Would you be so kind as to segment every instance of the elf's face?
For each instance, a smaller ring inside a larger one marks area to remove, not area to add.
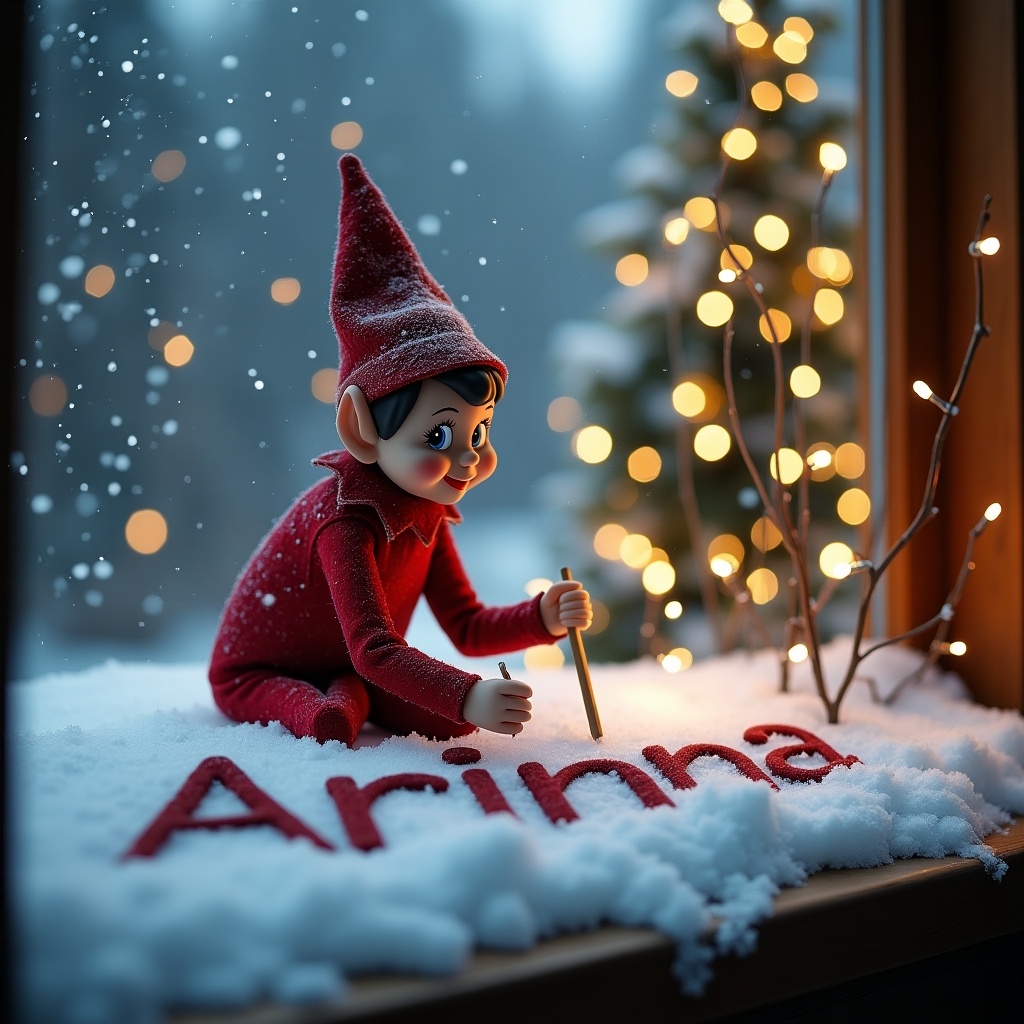
[[[454,504],[470,489],[489,477],[497,466],[497,455],[490,442],[490,429],[494,408],[493,401],[483,406],[473,406],[447,386],[433,380],[425,380],[421,385],[418,399],[402,425],[391,438],[377,441],[377,462],[386,475],[396,484],[409,493],[443,504]]]

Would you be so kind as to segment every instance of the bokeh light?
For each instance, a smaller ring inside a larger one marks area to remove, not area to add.
[[[842,493],[837,501],[837,512],[841,520],[850,525],[858,525],[866,521],[870,517],[871,505],[870,499],[866,492],[859,488],[850,488]]]
[[[674,388],[671,398],[674,409],[681,415],[690,418],[700,415],[704,410],[707,404],[707,397],[705,391],[697,382],[689,380],[682,382]]]
[[[525,649],[523,656],[524,667],[531,672],[559,669],[565,664],[565,656],[561,649],[556,644],[544,644]]]
[[[111,267],[101,264],[91,267],[86,276],[84,286],[86,293],[95,298],[102,298],[110,292],[115,282],[115,274]]]
[[[338,370],[333,368],[323,368],[312,374],[310,385],[312,394],[318,401],[331,405],[335,404],[338,379]]]
[[[665,87],[671,94],[679,98],[684,98],[691,95],[696,89],[699,83],[698,77],[690,71],[679,69],[668,74],[665,81]]]
[[[163,183],[171,182],[183,173],[186,163],[185,155],[181,151],[173,149],[160,152],[151,164],[151,172],[154,178]]]
[[[571,445],[573,453],[582,461],[591,464],[597,464],[607,459],[612,449],[612,438],[610,433],[604,428],[598,425],[589,425],[580,429],[573,437]]]
[[[657,478],[661,471],[662,465],[662,458],[654,448],[647,446],[643,446],[630,453],[627,460],[627,472],[632,479],[642,483],[649,482]]]
[[[844,314],[844,302],[840,292],[830,288],[820,288],[815,295],[813,305],[814,312],[818,319],[826,326],[831,326],[838,322]]]
[[[694,437],[693,445],[695,453],[702,459],[710,462],[719,461],[727,455],[731,447],[731,437],[728,430],[719,424],[708,424],[699,428]]]
[[[777,596],[779,589],[779,583],[776,574],[768,568],[761,567],[749,574],[746,580],[746,585],[755,604],[762,605],[767,604]]]
[[[784,247],[788,241],[790,233],[788,226],[783,219],[770,213],[759,218],[755,224],[753,231],[755,239],[765,249],[769,251],[776,251]]]
[[[737,271],[749,269],[753,263],[753,255],[749,249],[742,245],[735,243],[731,243],[728,248],[722,250],[719,261],[721,269]]]
[[[632,568],[641,569],[650,562],[653,552],[653,546],[650,540],[645,535],[637,533],[630,533],[625,536],[620,545],[619,556],[624,563]]]
[[[791,335],[792,329],[792,320],[786,313],[779,309],[769,308],[766,313],[761,314],[758,323],[760,334],[765,340],[774,343],[777,339],[779,343],[785,342]]]
[[[36,415],[49,417],[56,416],[65,408],[67,401],[67,388],[62,378],[53,375],[39,376],[31,384],[28,395],[29,406]]]
[[[822,166],[826,171],[835,172],[843,169],[847,163],[847,155],[843,147],[835,143],[825,142],[819,147],[819,160]]]
[[[684,647],[677,647],[672,649],[664,655],[660,662],[663,669],[668,672],[674,674],[687,669],[692,666],[694,659],[692,652],[688,649]]]
[[[663,595],[671,590],[675,584],[676,578],[675,570],[669,562],[660,559],[648,563],[643,570],[641,579],[644,589],[650,594],[657,596]]]
[[[332,146],[339,150],[351,150],[357,148],[363,138],[363,130],[360,124],[354,121],[346,121],[337,124],[332,128],[330,136]]]
[[[757,149],[757,139],[749,129],[739,127],[726,132],[721,141],[721,148],[732,159],[740,161],[750,158]]]
[[[569,396],[562,396],[554,399],[549,403],[547,411],[547,423],[550,429],[557,432],[568,432],[574,430],[581,424],[583,417],[582,407],[577,399]]]
[[[778,546],[782,540],[782,535],[777,527],[768,516],[761,516],[754,524],[751,529],[751,541],[758,550],[766,552]]]
[[[633,253],[624,256],[617,261],[615,268],[615,277],[622,284],[629,287],[637,286],[647,279],[649,271],[649,266],[647,258],[643,254]]]
[[[690,221],[684,217],[674,217],[667,221],[664,227],[664,237],[669,244],[676,245],[682,244],[686,239],[688,235],[690,227]]]
[[[166,362],[171,366],[180,367],[188,363],[191,359],[195,351],[194,346],[190,339],[185,334],[176,334],[169,339],[163,348],[163,355]]]
[[[783,97],[782,91],[773,83],[766,81],[761,81],[754,84],[751,88],[751,99],[754,105],[765,112],[774,112],[781,108]]]
[[[715,230],[716,222],[715,204],[710,198],[699,196],[689,199],[684,207],[684,214],[693,226],[701,230]]]
[[[841,476],[848,479],[856,479],[864,474],[866,463],[866,459],[864,451],[859,445],[853,442],[847,442],[839,445],[835,452],[835,462],[836,472]]]
[[[790,387],[794,395],[801,398],[811,398],[819,392],[821,385],[821,378],[817,371],[809,365],[802,364],[794,367],[790,375]]]
[[[795,101],[803,103],[810,103],[817,98],[819,91],[816,81],[809,75],[802,73],[792,73],[786,77],[785,84],[786,91]]]
[[[768,32],[764,27],[752,20],[736,28],[736,39],[743,46],[749,49],[760,49],[768,41]]]
[[[721,18],[725,21],[736,26],[741,25],[751,20],[753,16],[753,9],[743,0],[720,0],[717,10]]]
[[[842,579],[850,574],[853,557],[853,553],[849,546],[841,542],[832,542],[825,545],[819,556],[819,565],[823,573],[830,578]]]
[[[799,64],[807,57],[807,44],[800,34],[792,30],[781,33],[774,41],[772,47],[779,59],[789,64]]]
[[[713,290],[704,293],[699,298],[696,305],[696,313],[699,320],[709,327],[719,327],[725,324],[732,316],[734,307],[731,298],[722,291]]]
[[[168,531],[166,520],[158,511],[151,509],[144,509],[133,512],[125,524],[125,538],[130,548],[141,554],[152,554],[160,550],[167,541]]]
[[[622,544],[628,532],[622,525],[615,523],[608,523],[601,526],[595,533],[593,544],[595,552],[602,558],[612,561],[619,560]]]
[[[297,300],[301,292],[300,282],[296,278],[284,277],[273,281],[270,289],[272,300],[280,305],[289,305]]]
[[[783,447],[777,452],[772,452],[769,465],[771,475],[773,479],[778,479],[785,485],[793,484],[802,475],[804,464],[803,459],[798,452],[791,448]],[[778,463],[779,469],[775,468]]]

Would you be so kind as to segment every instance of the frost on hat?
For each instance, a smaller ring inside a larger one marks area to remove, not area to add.
[[[371,402],[406,385],[446,371],[472,365],[492,366],[506,380],[506,365],[475,337],[468,323],[426,269],[410,239],[356,156],[347,153],[340,161],[342,196],[330,305],[331,314],[340,347],[338,397],[349,385],[356,384]]]

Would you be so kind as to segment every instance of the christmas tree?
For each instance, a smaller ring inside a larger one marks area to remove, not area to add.
[[[549,407],[549,426],[569,436],[574,462],[566,477],[582,527],[568,556],[599,602],[588,644],[594,657],[609,661],[653,655],[669,670],[684,668],[696,657],[744,644],[791,647],[798,609],[789,559],[736,443],[728,407],[742,409],[742,438],[765,477],[795,491],[808,510],[808,548],[817,555],[818,589],[847,572],[870,512],[864,450],[854,442],[856,353],[855,278],[849,253],[857,215],[855,176],[849,173],[823,213],[821,145],[830,141],[837,161],[849,150],[855,92],[851,79],[829,82],[822,41],[837,28],[835,6],[765,0],[755,9],[740,0],[682,2],[665,27],[675,66],[665,80],[665,114],[657,118],[650,141],[623,155],[617,171],[626,196],[585,216],[580,226],[586,247],[613,260],[617,282],[597,322],[565,325],[553,346],[564,390]],[[758,302],[750,302],[736,278],[748,269],[759,284]],[[730,381],[723,370],[723,324],[731,323]],[[832,619],[824,607],[817,623],[827,637]]]

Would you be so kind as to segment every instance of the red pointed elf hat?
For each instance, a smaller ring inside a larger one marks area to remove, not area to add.
[[[349,385],[356,384],[369,402],[416,381],[423,380],[446,371],[472,365],[492,366],[506,381],[507,366],[476,338],[467,322],[426,269],[412,243],[375,184],[370,180],[357,156],[346,154],[339,163],[343,189],[330,304],[331,314],[340,347],[338,398]]]

